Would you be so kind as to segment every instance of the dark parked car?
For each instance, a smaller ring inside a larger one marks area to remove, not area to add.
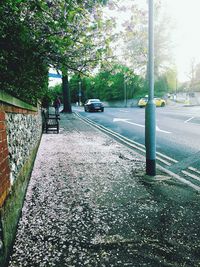
[[[86,112],[89,111],[87,112],[95,111],[99,111],[103,112],[104,111],[104,107],[102,103],[99,99],[88,99],[84,105],[84,108]]]

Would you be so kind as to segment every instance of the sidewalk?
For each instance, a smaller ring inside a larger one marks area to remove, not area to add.
[[[29,185],[9,267],[46,267],[51,266],[66,267],[95,267],[150,266],[154,267],[165,266],[200,266],[200,258],[199,254],[200,246],[200,213],[199,196],[196,192],[173,179],[161,173],[155,177],[152,183],[150,177],[145,177],[145,159],[141,156],[83,122],[72,114],[61,114],[60,127],[60,134],[44,134],[42,138]]]

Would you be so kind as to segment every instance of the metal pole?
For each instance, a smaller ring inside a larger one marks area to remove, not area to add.
[[[146,174],[151,176],[155,176],[156,174],[156,116],[155,112],[156,108],[153,100],[154,98],[154,31],[153,18],[154,14],[153,5],[153,0],[148,0],[149,6],[149,19],[148,23],[149,27],[149,31],[148,58],[148,79],[149,85],[148,102],[145,111],[145,135],[146,157]]]
[[[81,106],[81,82],[79,80],[79,106]]]
[[[126,82],[125,78],[126,78],[124,75],[124,106],[127,107],[127,92]]]

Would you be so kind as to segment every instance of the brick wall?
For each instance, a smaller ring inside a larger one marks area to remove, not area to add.
[[[1,111],[0,112],[0,206],[1,208],[9,192],[10,186],[10,174],[9,157],[8,146],[7,142],[6,125],[5,116],[5,112]]]

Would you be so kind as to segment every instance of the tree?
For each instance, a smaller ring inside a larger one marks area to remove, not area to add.
[[[11,91],[22,97],[27,93],[29,84],[35,85],[33,90],[29,90],[31,96],[36,100],[39,95],[39,88],[41,88],[41,93],[47,78],[47,70],[48,66],[53,66],[64,73],[63,80],[64,80],[63,89],[65,92],[67,84],[67,75],[69,71],[76,71],[83,72],[90,66],[94,66],[105,50],[106,46],[103,41],[103,37],[97,39],[98,21],[94,19],[94,8],[98,8],[101,3],[106,1],[88,1],[50,0],[42,1],[30,0],[31,1],[20,0],[16,1],[11,0],[7,1],[2,1],[0,5],[0,14],[3,19],[0,23],[2,36],[0,42],[2,50],[1,59],[1,65],[6,66],[6,71],[2,72],[3,79],[7,91]],[[21,69],[20,75],[21,77],[23,72],[23,80],[16,74],[19,69],[19,65]],[[65,104],[66,110],[68,110],[69,101],[65,100]],[[15,79],[13,83],[8,80],[11,75]],[[9,49],[5,48],[9,43]],[[12,21],[7,18],[13,17]],[[34,79],[38,81],[35,84]],[[22,87],[23,81],[25,86]],[[17,85],[16,81],[19,81]]]
[[[199,91],[200,89],[200,80],[199,76],[200,72],[200,63],[195,60],[195,58],[192,58],[190,62],[190,66],[188,67],[190,67],[188,75],[189,81],[189,89],[190,93],[192,93],[196,91]]]
[[[30,103],[35,104],[38,98],[41,98],[43,94],[47,89],[48,81],[48,69],[46,64],[38,52],[37,44],[31,34],[30,30],[27,26],[21,19],[21,11],[19,7],[20,1],[16,2],[16,1],[9,0],[0,2],[0,14],[1,18],[0,23],[0,82],[1,90],[7,91],[13,95],[22,99]]]
[[[121,46],[121,53],[120,62],[125,65],[130,67],[135,73],[142,75],[146,78],[147,70],[147,57],[148,49],[147,45],[148,41],[148,24],[147,3],[145,7],[133,1],[129,3],[122,1],[115,1],[115,6],[116,12],[124,13],[126,19],[122,23],[121,27],[121,31],[119,35],[119,40],[117,43],[117,47]],[[173,28],[172,23],[168,15],[163,10],[163,5],[164,1],[156,0],[155,3],[155,59],[155,76],[157,80],[167,71],[174,68],[174,65],[170,35]],[[119,48],[116,48],[119,54]]]
[[[98,73],[94,76],[82,77],[81,79],[82,97],[82,102],[89,98],[100,98],[101,100],[108,101],[122,100],[125,97],[124,92],[124,85],[126,85],[127,93],[127,98],[132,98],[136,96],[145,90],[145,85],[144,80],[141,76],[136,75],[127,67],[122,65],[116,64],[109,64],[101,68]],[[77,103],[78,99],[77,97],[78,89],[78,82],[80,81],[80,77],[78,75],[74,75],[70,80],[69,84],[71,89],[72,95],[72,101]]]
[[[59,21],[58,25],[62,28],[56,31],[59,32],[58,36],[54,37],[52,44],[53,47],[57,46],[57,50],[56,54],[51,55],[55,57],[54,60],[54,66],[62,71],[63,75],[63,90],[64,112],[71,112],[70,98],[70,94],[68,84],[68,74],[72,71],[77,71],[81,73],[85,72],[90,68],[95,66],[101,58],[102,54],[106,50],[106,46],[104,40],[100,34],[99,20],[95,19],[94,18],[94,13],[92,13],[93,7],[95,2],[93,1],[81,2],[77,1],[77,4],[72,6],[68,5],[67,7],[65,0],[64,11],[58,14],[56,8],[54,11],[57,15]],[[99,7],[95,6],[96,10],[96,14]],[[98,10],[98,19],[100,15]]]

